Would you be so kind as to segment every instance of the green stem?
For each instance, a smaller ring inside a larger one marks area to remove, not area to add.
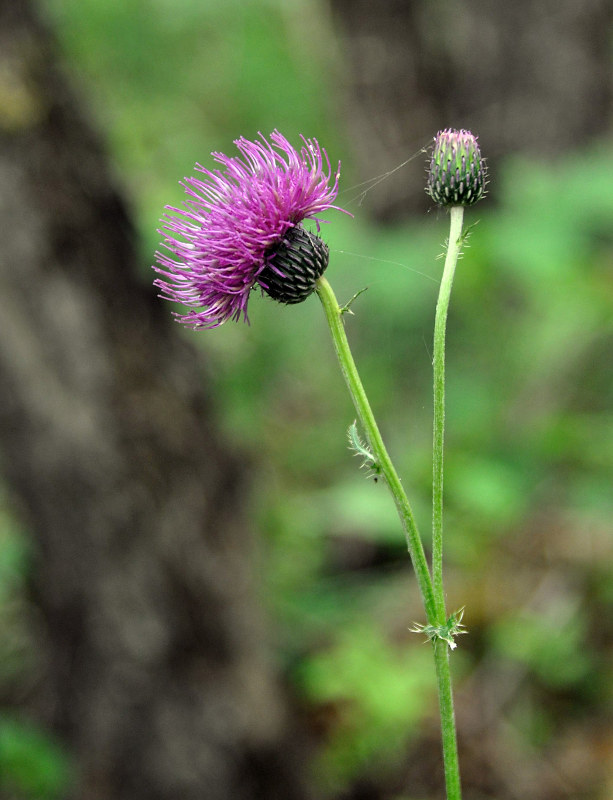
[[[436,639],[433,644],[439,702],[439,711],[441,722],[442,745],[446,791],[447,800],[461,800],[461,790],[455,719],[451,680],[448,643],[441,639]]]
[[[385,447],[351,353],[345,331],[342,313],[331,287],[323,275],[317,282],[317,291],[321,301],[331,333],[339,364],[346,384],[375,459],[392,493],[404,530],[410,556],[413,564],[429,624],[434,624],[436,620],[436,609],[431,578],[421,540],[412,510],[401,483]]]
[[[454,273],[461,247],[463,206],[452,207],[449,241],[436,311],[433,361],[434,375],[433,494],[433,574],[431,579],[421,540],[410,505],[383,442],[350,351],[339,306],[328,282],[324,277],[319,278],[317,290],[327,318],[341,370],[376,461],[392,492],[405,533],[409,552],[414,566],[428,621],[431,626],[445,626],[446,620],[442,567],[443,505],[443,465],[445,386],[445,335],[447,314]],[[438,691],[447,800],[461,800],[461,790],[448,644],[440,638],[434,638],[433,647]]]
[[[432,577],[438,623],[443,625],[446,621],[445,600],[443,586],[443,467],[445,404],[445,339],[447,315],[456,264],[460,253],[464,206],[452,206],[450,210],[450,231],[444,268],[440,286],[435,318],[433,359],[434,389],[433,460],[433,501],[432,524]]]
[[[432,576],[437,618],[441,626],[446,622],[445,598],[443,583],[443,479],[445,400],[445,342],[447,314],[455,270],[462,244],[463,206],[452,206],[450,210],[450,231],[435,318],[433,364],[434,386],[433,463],[432,563]],[[448,644],[439,639],[434,641],[434,654],[437,679],[447,800],[461,800],[461,790]]]

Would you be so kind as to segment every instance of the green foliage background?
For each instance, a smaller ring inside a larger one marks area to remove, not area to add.
[[[448,598],[450,611],[465,604],[470,637],[463,637],[453,663],[460,692],[483,663],[494,663],[522,678],[506,717],[509,748],[543,754],[568,720],[601,721],[611,712],[613,678],[612,565],[613,386],[612,153],[604,144],[546,165],[514,155],[492,175],[501,203],[494,209],[485,201],[468,213],[468,223],[479,220],[457,274],[449,324],[446,489]],[[158,241],[156,228],[163,205],[181,202],[180,179],[214,150],[230,151],[232,139],[278,128],[295,142],[299,133],[316,137],[344,167],[340,201],[355,217],[332,214],[324,233],[332,251],[328,275],[341,302],[367,285],[346,325],[371,401],[427,537],[431,472],[430,345],[446,217],[437,211],[394,227],[379,228],[368,221],[368,194],[361,205],[352,186],[374,176],[354,174],[349,132],[337,110],[342,60],[324,4],[314,0],[49,0],[44,4],[87,105],[107,137],[117,174],[131,196],[141,235],[144,281]],[[230,325],[191,337],[206,356],[209,382],[225,432],[257,464],[250,504],[260,540],[260,584],[279,658],[312,715],[328,710],[316,780],[330,795],[360,775],[383,775],[394,769],[435,711],[429,651],[407,628],[422,618],[401,532],[385,487],[366,478],[348,451],[345,432],[353,418],[316,298],[298,307],[282,307],[255,295],[250,302],[251,326]],[[26,797],[59,798],[70,771],[53,743],[13,719],[0,723],[0,773]],[[30,657],[21,615],[15,611],[27,565],[26,538],[8,517],[0,522],[0,624],[12,646],[2,655],[0,681],[8,686]]]

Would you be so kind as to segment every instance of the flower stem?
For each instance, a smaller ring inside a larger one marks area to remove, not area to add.
[[[343,376],[376,461],[390,488],[402,523],[428,620],[431,626],[445,626],[446,616],[442,572],[443,467],[445,359],[444,349],[447,313],[454,273],[461,247],[463,207],[454,205],[451,209],[451,227],[444,269],[436,311],[434,343],[434,387],[433,500],[433,581],[430,575],[421,540],[409,502],[383,442],[351,353],[344,328],[341,309],[329,284],[323,275],[318,281],[318,293],[324,309]],[[461,800],[461,791],[448,645],[443,639],[434,638],[433,647],[438,691],[447,800]]]
[[[443,479],[445,400],[445,345],[446,323],[453,278],[462,243],[463,205],[450,207],[450,230],[435,317],[433,364],[434,386],[433,458],[432,565],[433,588],[437,618],[441,626],[446,620],[445,599],[443,581]],[[448,649],[447,643],[439,639],[434,641],[434,654],[437,679],[447,800],[461,800],[461,791],[456,733]]]
[[[440,625],[446,622],[445,600],[443,586],[443,467],[445,404],[445,339],[447,314],[455,269],[461,248],[463,206],[458,205],[450,207],[450,231],[444,268],[440,287],[435,319],[433,358],[434,390],[433,457],[433,500],[432,523],[432,575],[437,617]]]
[[[437,639],[433,643],[439,702],[439,710],[441,725],[442,744],[446,793],[447,800],[461,800],[461,790],[455,719],[451,680],[448,643],[441,639]]]
[[[388,454],[384,444],[350,350],[344,327],[341,310],[331,287],[326,278],[322,275],[317,282],[317,291],[321,301],[331,333],[340,368],[354,404],[357,413],[381,473],[385,478],[392,494],[403,526],[409,552],[416,575],[428,622],[434,625],[437,617],[432,582],[421,539],[412,510],[399,478]]]

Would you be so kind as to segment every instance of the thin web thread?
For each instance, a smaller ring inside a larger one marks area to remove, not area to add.
[[[339,195],[343,197],[361,188],[357,194],[342,203],[349,208],[353,205],[362,206],[367,195],[373,189],[420,156],[429,154],[428,146],[424,145],[402,162],[391,169],[374,177],[343,190]],[[333,249],[332,252],[379,263],[400,267],[405,270],[428,279],[438,285],[441,281],[432,276],[415,269],[403,263],[352,252],[350,251]]]
[[[374,188],[421,155],[427,155],[428,151],[428,146],[422,146],[413,154],[408,158],[393,168],[379,175],[357,184],[342,191],[339,196],[346,196],[349,192],[354,192],[358,189],[365,188],[346,201],[344,205],[351,205],[355,203],[359,206],[362,205],[367,194]]]

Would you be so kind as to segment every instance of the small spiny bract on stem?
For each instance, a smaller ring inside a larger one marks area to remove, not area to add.
[[[355,455],[363,459],[360,468],[366,468],[369,472],[369,477],[372,473],[376,482],[381,472],[380,466],[369,449],[360,437],[357,428],[357,423],[355,419],[348,429],[347,434],[349,444],[349,448]]]

